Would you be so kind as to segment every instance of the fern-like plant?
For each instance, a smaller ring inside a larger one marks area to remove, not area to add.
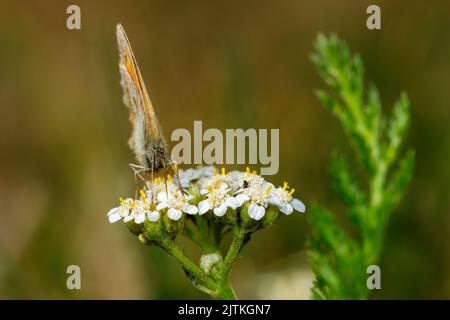
[[[312,233],[308,243],[310,250],[310,263],[316,277],[312,293],[314,299],[368,299],[370,292],[366,284],[367,276],[367,267],[378,262],[382,249],[384,236],[389,217],[401,199],[412,176],[414,164],[414,152],[410,150],[400,158],[402,144],[410,122],[410,103],[405,93],[394,104],[392,114],[389,119],[383,117],[378,90],[372,85],[365,87],[362,62],[359,56],[351,53],[346,44],[335,35],[327,36],[320,34],[317,38],[312,59],[320,75],[329,87],[329,91],[317,90],[316,94],[321,103],[337,117],[356,155],[356,162],[350,165],[344,154],[336,152],[332,156],[331,174],[334,187],[347,208],[345,214],[356,230],[356,236],[348,232],[337,220],[334,214],[321,206],[314,207],[309,216]],[[355,165],[361,166],[361,171],[366,175],[366,179],[357,179],[355,172]]]

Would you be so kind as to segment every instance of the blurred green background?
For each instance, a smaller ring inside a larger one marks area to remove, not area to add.
[[[66,9],[73,1],[37,1],[21,2],[1,1],[0,22],[0,298],[139,298],[207,298],[188,283],[180,267],[159,249],[143,246],[120,224],[110,225],[106,218],[107,210],[116,205],[118,195],[134,195],[134,177],[126,164],[135,160],[126,143],[130,133],[127,110],[123,105],[119,78],[115,26],[120,21],[126,29],[166,137],[176,128],[192,128],[194,120],[202,120],[204,128],[280,128],[280,172],[270,180],[276,183],[286,180],[297,189],[296,195],[309,206],[318,200],[337,213],[343,209],[330,187],[327,172],[331,151],[335,148],[348,149],[348,144],[337,122],[315,99],[311,90],[324,86],[309,60],[313,40],[319,31],[336,32],[356,51],[360,52],[365,63],[367,79],[378,84],[386,112],[402,90],[407,90],[412,102],[412,129],[407,143],[416,149],[417,168],[406,198],[394,214],[389,227],[382,262],[382,288],[374,298],[450,298],[450,217],[449,213],[450,155],[450,33],[450,3],[417,1],[305,1],[283,0],[277,1],[75,1],[81,8],[81,30],[68,31],[66,27]],[[274,227],[256,234],[233,271],[232,279],[240,298],[308,299],[312,275],[306,263],[304,242],[308,229],[305,217],[298,214],[284,219]],[[367,5],[377,3],[382,9],[382,31],[371,31],[365,27]],[[80,265],[82,274],[82,291],[66,289],[66,267],[72,264]],[[198,258],[199,252],[184,240],[183,245],[191,256]]]

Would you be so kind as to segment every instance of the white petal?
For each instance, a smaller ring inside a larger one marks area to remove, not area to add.
[[[263,206],[259,206],[258,208],[258,212],[256,218],[256,220],[260,220],[264,217],[265,213],[265,208]]]
[[[291,202],[291,204],[295,210],[303,213],[305,212],[306,208],[303,202],[299,200],[294,198]]]
[[[129,215],[124,217],[123,221],[126,222],[128,222],[134,219],[135,217],[135,213],[134,215],[133,213]]]
[[[156,210],[159,210],[157,211],[164,209],[168,207],[168,203],[166,202],[162,202],[160,203],[156,206]]]
[[[207,200],[203,200],[198,203],[199,214],[202,215],[211,209],[211,203]]]
[[[215,215],[220,217],[224,215],[227,211],[227,207],[224,203],[222,204],[218,207],[214,209],[214,213]]]
[[[183,209],[184,212],[192,215],[198,213],[198,208],[196,206],[190,205],[186,205]]]
[[[189,194],[185,194],[184,196],[186,198],[184,199],[188,201],[193,199],[194,197],[194,196],[188,193]]]
[[[136,215],[135,219],[135,223],[138,224],[139,224],[145,221],[145,213],[141,213],[137,215]]]
[[[167,192],[159,192],[157,196],[157,200],[160,202],[168,202],[168,197],[166,193]]]
[[[270,196],[268,199],[268,202],[279,207],[280,205],[281,207],[281,201],[278,197],[274,196]]]
[[[242,206],[242,204],[250,199],[246,194],[242,194],[242,193],[235,196],[236,201],[237,200],[239,204],[239,206]]]
[[[225,200],[224,204],[228,207],[233,208],[231,209],[235,209],[240,206],[240,203],[233,197],[229,197]]]
[[[275,188],[273,184],[269,182],[265,181],[263,181],[261,187],[263,190],[267,190],[270,186],[270,190],[274,190]]]
[[[255,212],[257,209],[257,205],[252,203],[248,207],[248,215],[252,218],[254,219],[255,213]]]
[[[293,211],[293,206],[290,204],[286,203],[282,203],[282,204],[279,208],[281,212],[287,215],[290,215]]]
[[[200,194],[203,195],[205,195],[209,193],[209,191],[207,189],[203,188],[200,190]]]
[[[190,180],[188,179],[182,179],[181,177],[180,181],[181,179],[181,186],[186,189],[187,188],[190,186]]]
[[[118,212],[118,210],[113,210],[118,208],[113,208],[115,209],[111,209],[108,213],[107,216],[110,223],[114,223],[122,219],[122,217]]]
[[[116,213],[117,214],[113,214],[108,217],[108,219],[110,223],[114,223],[122,219],[122,215],[121,217],[120,215]]]
[[[260,220],[264,217],[265,213],[265,208],[261,206],[259,206],[255,204],[251,204],[248,208],[248,212],[249,216],[255,220]]]
[[[228,189],[228,185],[226,183],[222,182],[219,187],[219,191],[220,190],[224,191]]]
[[[202,173],[201,170],[197,169],[192,169],[192,174],[191,179],[194,180],[198,180],[200,177]]]
[[[148,216],[149,221],[154,222],[158,221],[160,217],[160,215],[158,211],[152,211],[147,213],[147,218]]]
[[[213,166],[207,166],[209,167],[200,168],[199,171],[201,172],[202,176],[206,177],[210,177],[213,176],[213,172],[214,170],[218,171],[216,170],[218,169]]]
[[[167,213],[169,218],[172,220],[176,221],[180,219],[182,215],[182,214],[181,210],[176,209],[172,208],[170,208]]]
[[[117,207],[110,209],[107,213],[107,215],[108,217],[113,214],[118,212],[119,211],[119,207]]]

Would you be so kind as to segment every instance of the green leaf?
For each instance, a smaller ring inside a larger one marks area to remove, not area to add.
[[[387,188],[386,210],[392,210],[396,208],[402,198],[406,188],[409,184],[412,178],[414,170],[415,164],[415,153],[413,150],[409,150],[400,162],[397,169],[394,173]]]
[[[379,138],[379,134],[382,129],[381,105],[378,89],[374,85],[370,85],[368,89],[367,101],[366,110],[366,120],[367,118],[369,128],[373,131],[377,138]]]
[[[393,114],[389,122],[387,136],[388,134],[388,144],[386,152],[386,162],[389,166],[395,159],[397,155],[402,142],[404,139],[409,125],[410,119],[409,110],[410,112],[410,103],[407,95],[403,93],[398,101],[394,105],[393,110]]]
[[[311,56],[319,74],[330,89],[331,93],[324,90],[316,90],[317,99],[338,118],[366,176],[367,187],[363,188],[356,181],[353,173],[355,168],[350,167],[343,154],[334,153],[330,171],[334,188],[347,207],[347,215],[360,235],[359,239],[353,239],[337,221],[332,213],[318,205],[311,210],[309,221],[312,231],[308,243],[310,250],[310,265],[316,276],[312,293],[313,299],[367,299],[370,293],[366,286],[366,266],[377,262],[382,248],[386,225],[391,213],[401,200],[413,174],[414,162],[414,153],[410,152],[400,161],[390,180],[388,176],[390,166],[395,163],[410,122],[410,104],[406,94],[402,94],[393,107],[393,113],[386,128],[383,117],[379,93],[374,85],[369,85],[366,91],[364,84],[364,70],[362,61],[359,55],[352,55],[347,45],[334,34],[327,36],[319,34],[314,45],[315,51]]]
[[[341,199],[349,208],[347,213],[353,224],[363,233],[365,226],[363,222],[364,216],[367,209],[365,204],[366,200],[364,193],[361,190],[351,173],[346,159],[343,155],[335,151],[332,156],[330,171],[333,186],[338,195]]]
[[[346,204],[350,206],[359,205],[365,200],[364,196],[353,177],[348,166],[348,164],[344,156],[337,152],[333,152],[332,157],[330,171],[334,186],[336,191],[340,197]]]

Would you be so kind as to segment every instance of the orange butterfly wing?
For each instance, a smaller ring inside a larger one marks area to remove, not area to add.
[[[130,120],[133,125],[133,133],[130,139],[129,143],[141,164],[144,162],[146,148],[153,142],[164,141],[154,110],[139,69],[127,36],[121,24],[117,24],[116,32],[119,50],[120,60],[119,65],[121,77],[121,85],[124,91],[124,102],[130,110]]]

